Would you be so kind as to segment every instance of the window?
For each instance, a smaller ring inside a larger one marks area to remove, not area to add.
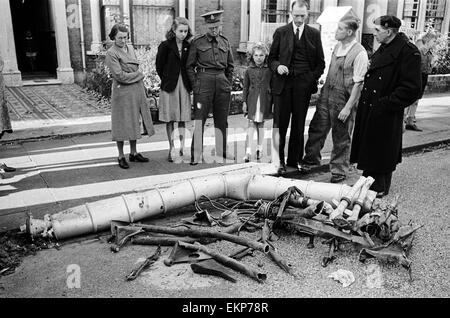
[[[419,0],[405,0],[404,4],[403,17],[406,29],[407,28],[416,29],[419,15]]]
[[[289,0],[263,0],[263,11],[262,9],[263,16],[263,22],[268,23],[286,23],[289,21],[290,11],[289,4]]]
[[[428,25],[433,27],[437,30],[441,32],[444,15],[445,9],[445,0],[427,0],[426,10],[426,14],[425,16],[426,22],[430,24]]]
[[[311,24],[315,24],[322,11],[322,0],[310,0],[309,3],[310,10],[309,11],[309,19],[308,23]]]
[[[293,1],[285,0],[263,0],[263,22],[268,23],[288,23],[290,18],[290,6]],[[316,23],[317,18],[319,17],[322,11],[322,0],[307,0],[309,7],[309,16],[308,23],[312,24]]]

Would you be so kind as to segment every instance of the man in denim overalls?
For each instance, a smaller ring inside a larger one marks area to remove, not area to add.
[[[356,32],[360,22],[355,18],[349,18],[339,23],[334,38],[339,41],[333,52],[331,61],[326,81],[322,89],[316,110],[310,125],[308,133],[308,140],[305,147],[305,155],[303,159],[302,171],[307,172],[311,166],[320,165],[321,159],[321,152],[327,136],[331,128],[333,145],[330,162],[331,182],[338,183],[345,180],[350,164],[349,162],[352,132],[354,124],[357,104],[360,96],[364,78],[368,67],[368,57],[366,51],[362,45],[356,41]]]

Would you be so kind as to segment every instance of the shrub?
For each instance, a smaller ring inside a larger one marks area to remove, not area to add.
[[[143,73],[145,77],[144,80],[144,84],[148,92],[155,91],[159,91],[161,81],[157,73],[155,64],[158,46],[159,42],[155,41],[151,41],[150,45],[140,47],[135,50],[137,58],[140,64],[140,69]]]
[[[435,23],[434,18],[431,18],[426,21],[425,28],[424,32],[419,35],[422,36],[428,32],[434,32],[440,35],[439,36],[433,49],[432,74],[450,74],[450,52],[449,48],[450,40],[449,36],[446,34],[440,34],[434,27]]]
[[[450,38],[445,35],[441,35],[438,39],[434,48],[433,53],[432,74],[450,74],[450,52],[449,48]]]
[[[243,76],[237,72],[235,72],[233,73],[232,84],[232,91],[241,91],[243,88]]]
[[[149,45],[140,47],[135,50],[137,58],[140,64],[140,69],[145,76],[143,81],[149,95],[154,94],[155,91],[159,91],[160,83],[160,79],[156,71],[155,62],[157,51],[158,43],[154,41]],[[96,66],[94,69],[87,73],[86,84],[86,89],[94,93],[93,95],[99,94],[107,99],[111,99],[111,93],[112,79],[108,68],[104,62],[104,52],[98,55],[96,59]]]
[[[101,95],[102,96],[107,99],[110,99],[111,93],[112,79],[108,68],[105,64],[103,60],[105,56],[98,55],[96,59],[96,67],[91,71],[87,73],[86,80],[86,89]]]

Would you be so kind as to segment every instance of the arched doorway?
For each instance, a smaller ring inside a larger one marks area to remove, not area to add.
[[[15,43],[18,68],[22,75],[22,80],[37,80],[47,78],[56,78],[57,60],[55,33],[50,4],[50,0],[9,0],[10,4],[13,29]]]

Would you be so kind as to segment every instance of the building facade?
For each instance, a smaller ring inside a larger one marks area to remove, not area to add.
[[[289,13],[292,0],[0,0],[0,53],[5,63],[3,73],[7,87],[26,85],[31,81],[69,84],[76,82],[82,82],[87,70],[91,69],[93,59],[104,49],[108,39],[108,33],[114,23],[121,21],[130,26],[130,41],[137,46],[157,45],[163,39],[175,16],[184,16],[188,18],[195,33],[204,33],[202,14],[208,11],[220,9],[224,10],[224,19],[223,33],[229,39],[237,61],[243,63],[246,51],[255,43],[261,41],[270,43],[275,29],[289,21]],[[423,31],[430,22],[439,32],[449,33],[450,7],[449,0],[309,0],[310,10],[309,24],[320,29],[317,19],[327,6],[351,6],[362,22],[361,38],[364,45],[369,49],[373,48],[373,19],[382,14],[394,14],[403,20],[406,32]]]

